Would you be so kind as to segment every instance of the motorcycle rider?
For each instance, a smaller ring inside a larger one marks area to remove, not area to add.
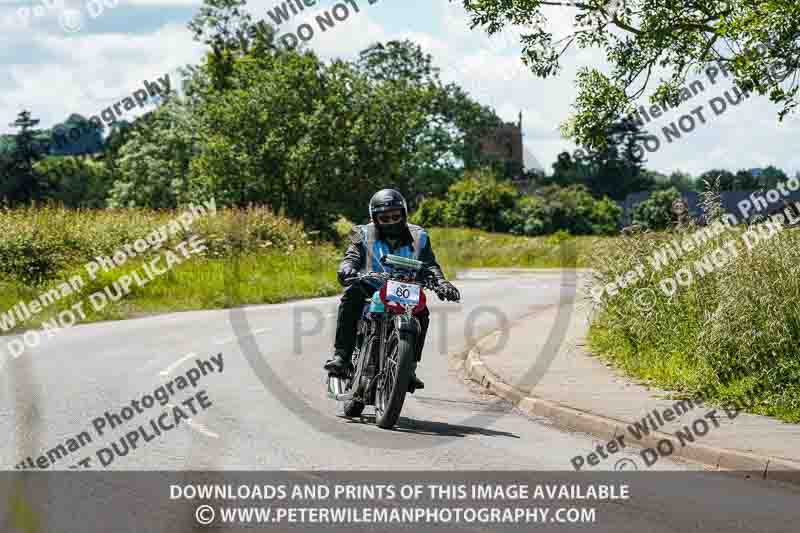
[[[407,205],[401,193],[392,189],[383,189],[374,194],[369,203],[370,224],[353,227],[350,237],[350,243],[337,272],[339,282],[344,286],[348,279],[356,276],[360,273],[381,272],[387,268],[379,262],[386,253],[417,259],[427,267],[437,282],[437,294],[441,300],[459,301],[460,293],[445,277],[435,258],[427,232],[419,226],[407,223]],[[331,374],[344,376],[351,367],[351,359],[355,346],[356,327],[366,298],[371,297],[377,287],[364,280],[352,284],[345,289],[339,305],[333,357],[325,363],[324,368]],[[429,322],[429,313],[427,309],[416,315],[422,328],[408,392],[424,388],[424,384],[416,375],[416,367],[420,359]]]

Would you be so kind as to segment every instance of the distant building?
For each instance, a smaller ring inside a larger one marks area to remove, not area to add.
[[[504,162],[508,161],[518,165],[520,169],[524,168],[522,137],[522,115],[520,111],[519,124],[509,123],[505,123],[498,127],[487,131],[479,140],[479,148],[481,155],[486,156],[493,157]]]
[[[518,123],[504,123],[500,126],[484,132],[477,139],[477,149],[481,160],[492,159],[500,162],[504,170],[504,176],[511,179],[515,184],[523,190],[527,190],[534,184],[537,176],[544,176],[545,172],[543,167],[534,155],[523,143],[522,120],[522,114],[520,111]]]

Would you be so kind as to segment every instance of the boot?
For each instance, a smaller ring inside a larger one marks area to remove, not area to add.
[[[417,364],[415,362],[413,367],[409,384],[408,392],[413,394],[415,390],[424,389],[424,382],[418,378],[416,374],[416,370]]]
[[[342,378],[346,378],[348,374],[353,369],[349,358],[345,357],[343,353],[337,352],[325,363],[324,368],[329,374]]]
[[[409,385],[409,392],[413,394],[415,390],[424,389],[424,382],[417,377],[416,374],[412,374],[411,379]]]

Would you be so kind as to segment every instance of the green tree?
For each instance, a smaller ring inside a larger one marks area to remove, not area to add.
[[[4,198],[12,204],[23,204],[42,199],[48,190],[47,180],[34,169],[34,164],[43,158],[47,148],[42,143],[42,131],[34,129],[41,121],[31,118],[31,112],[23,110],[10,126],[20,131],[14,136],[14,147],[8,155],[4,164],[3,175],[0,181],[0,198]]]
[[[506,25],[524,25],[522,40],[523,60],[535,74],[543,78],[554,75],[560,70],[560,58],[573,44],[583,48],[598,47],[604,50],[610,72],[604,72],[592,65],[581,67],[577,76],[578,94],[575,104],[575,113],[562,125],[563,131],[581,145],[595,148],[607,142],[601,133],[621,114],[629,112],[637,100],[650,89],[652,103],[676,103],[689,76],[703,71],[709,63],[716,62],[732,74],[736,84],[744,90],[765,94],[778,105],[780,119],[798,107],[798,76],[792,76],[782,83],[780,72],[795,72],[800,66],[800,4],[795,0],[756,1],[746,0],[693,0],[689,2],[670,0],[585,0],[579,2],[554,2],[542,0],[464,0],[463,4],[470,14],[472,27],[483,27],[490,33],[498,32]],[[574,32],[557,41],[551,28],[563,26],[548,24],[547,9],[562,9],[574,14]]]
[[[189,181],[189,167],[196,150],[196,139],[193,126],[184,103],[177,99],[170,99],[158,109],[137,120],[134,128],[127,133],[128,139],[119,149],[119,158],[117,162],[116,178],[107,201],[110,207],[134,207],[173,208],[196,200]]]
[[[561,152],[553,164],[553,174],[547,178],[546,183],[565,187],[578,184],[583,182],[590,171],[583,158],[585,154],[581,151],[575,150],[575,157],[567,151]]]
[[[578,161],[586,169],[582,182],[594,196],[599,198],[605,196],[622,201],[630,193],[653,189],[653,184],[643,172],[643,155],[639,144],[642,137],[641,127],[634,121],[623,117],[612,123],[602,135],[604,142],[597,147],[586,146],[586,153]]]
[[[79,114],[71,114],[64,123],[55,125],[52,129],[52,138],[49,153],[53,155],[78,155],[103,152],[104,144],[102,135],[104,127],[94,123]]]
[[[478,228],[487,231],[496,231],[503,232],[509,229],[504,212],[513,208],[520,195],[518,191],[508,182],[498,181],[494,175],[485,171],[469,171],[463,179],[451,185],[446,196],[447,204],[447,219],[455,226]]]
[[[648,199],[636,205],[633,210],[633,223],[652,230],[660,230],[670,228],[673,220],[672,203],[681,197],[677,189],[672,188],[665,190],[661,190],[653,192]]]
[[[760,188],[762,181],[749,170],[743,170],[736,171],[732,185],[732,190],[751,190]]]
[[[511,233],[526,235],[540,235],[564,232],[574,235],[594,235],[611,234],[616,232],[622,209],[613,201],[606,197],[599,200],[593,197],[584,185],[574,185],[563,187],[549,185],[539,189],[532,195],[522,197],[511,210],[507,211],[504,215],[509,224]]]
[[[412,199],[419,194],[442,194],[461,175],[461,168],[475,169],[488,162],[480,158],[477,144],[481,134],[501,124],[495,112],[471,99],[463,89],[454,83],[444,85],[439,78],[439,69],[433,66],[433,58],[417,44],[408,40],[374,44],[360,52],[354,67],[376,83],[399,83],[411,88],[420,95],[419,106],[427,116],[419,131],[414,134],[413,152],[405,167],[405,172],[410,176],[409,192]]]
[[[762,188],[767,189],[772,189],[776,188],[778,183],[784,183],[788,178],[784,171],[774,166],[770,165],[763,170],[759,178],[759,182]]]
[[[37,172],[46,178],[50,185],[46,199],[73,208],[102,208],[106,206],[106,199],[112,185],[111,175],[103,162],[94,160],[90,157],[72,156],[50,156],[36,163],[34,167]]]
[[[672,187],[682,193],[687,192],[697,192],[698,182],[694,180],[690,174],[680,171],[675,171],[669,176],[668,181],[669,187]]]
[[[425,127],[427,91],[402,82],[374,82],[342,60],[327,65],[311,52],[288,52],[269,56],[244,56],[235,62],[231,77],[237,88],[207,95],[199,109],[199,134],[203,139],[203,151],[191,164],[191,181],[197,190],[215,194],[218,202],[224,205],[263,203],[316,229],[327,229],[340,213],[359,222],[364,216],[364,206],[376,187],[393,186],[407,192],[410,180],[404,169],[417,153],[418,133]]]
[[[409,40],[395,41],[385,43],[376,43],[361,51],[356,62],[356,67],[370,78],[379,81],[401,81],[418,84],[437,84],[439,80],[439,69],[433,66],[432,56],[424,52],[419,45]]]
[[[638,146],[642,133],[640,126],[630,119],[620,118],[609,127],[603,134],[605,141],[602,147],[594,148],[587,147],[575,150],[573,154],[562,152],[553,165],[553,174],[547,183],[564,187],[582,184],[597,198],[608,197],[621,201],[630,193],[653,189],[655,184],[650,175],[644,171],[641,150]]]
[[[275,32],[274,28],[264,22],[254,23],[250,14],[242,8],[246,5],[246,0],[204,0],[203,4],[188,25],[194,39],[209,46],[210,50],[206,58],[210,84],[213,88],[220,91],[230,87],[230,79],[236,59],[248,54],[261,55],[278,53],[278,49],[274,42]]]
[[[711,183],[719,177],[719,187],[720,191],[727,191],[736,190],[737,186],[737,179],[735,174],[727,170],[721,169],[713,169],[703,173],[699,177],[699,182],[703,183],[707,182]]]

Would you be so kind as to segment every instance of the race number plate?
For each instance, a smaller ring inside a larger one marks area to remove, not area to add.
[[[419,303],[420,297],[420,286],[412,284],[389,280],[387,284],[386,296],[388,301],[395,302],[404,305],[415,305]]]

